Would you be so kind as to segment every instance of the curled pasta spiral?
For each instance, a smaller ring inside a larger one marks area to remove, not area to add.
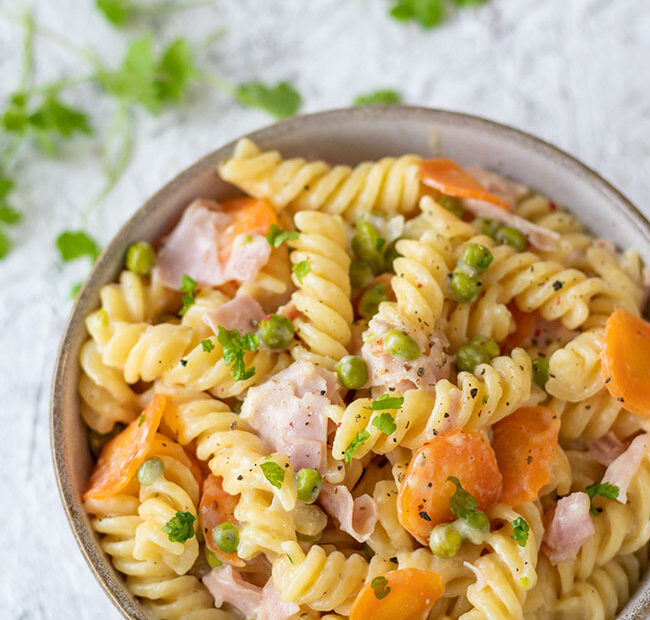
[[[291,261],[294,265],[307,261],[309,272],[300,279],[294,276],[298,288],[290,298],[301,316],[294,321],[298,343],[291,349],[294,359],[306,358],[318,365],[333,369],[336,362],[347,354],[347,349],[351,336],[350,326],[353,319],[353,312],[350,300],[349,257],[346,250],[347,242],[344,228],[340,218],[317,212],[298,212],[295,217],[296,226],[300,232],[299,238],[291,243]]]
[[[373,492],[373,498],[376,503],[378,511],[378,519],[377,524],[367,543],[378,556],[385,558],[390,558],[400,552],[412,551],[414,545],[411,537],[399,522],[397,511],[397,498],[398,490],[395,482],[386,480],[377,483]]]
[[[356,596],[363,585],[368,571],[368,562],[360,555],[354,554],[349,557],[338,551],[329,554],[321,547],[317,545],[311,546],[307,555],[297,543],[287,542],[282,545],[285,553],[273,563],[272,574],[273,581],[280,592],[283,600],[307,606],[314,610],[323,612],[333,610],[337,613],[347,615]]]
[[[355,221],[360,214],[375,210],[386,214],[407,213],[413,211],[416,206],[420,190],[418,165],[420,158],[415,155],[405,155],[399,158],[386,157],[377,162],[363,162],[353,168],[343,165],[332,166],[322,161],[308,162],[300,157],[286,160],[276,151],[262,152],[259,147],[247,139],[242,139],[237,144],[231,158],[219,165],[219,174],[224,180],[237,186],[253,197],[269,199],[278,210],[287,207],[292,211],[311,210],[343,215],[348,221]]]
[[[419,203],[421,214],[405,223],[404,232],[404,237],[416,239],[420,238],[423,232],[429,230],[439,239],[447,241],[450,245],[441,245],[448,251],[477,234],[477,228],[472,224],[464,221],[447,209],[438,204],[431,196],[424,195]],[[451,260],[451,252],[444,258]]]

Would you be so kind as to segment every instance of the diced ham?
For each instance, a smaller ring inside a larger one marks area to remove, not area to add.
[[[221,326],[228,330],[233,330],[235,329],[241,333],[255,331],[259,322],[264,316],[264,312],[260,304],[254,299],[248,295],[244,294],[240,294],[224,304],[206,313],[203,317],[203,321],[213,330],[215,334],[218,334],[218,327]]]
[[[383,345],[383,338],[388,331],[397,327],[375,316],[370,322],[363,336],[364,343],[361,349],[361,355],[367,365],[369,374],[369,385],[383,387],[389,391],[396,391],[402,393],[409,389],[418,388],[430,393],[435,393],[435,385],[439,379],[450,377],[450,357],[445,353],[445,349],[449,344],[443,332],[434,332],[426,343],[419,342],[422,351],[429,350],[412,361],[402,361],[384,352]]]
[[[299,611],[299,606],[294,603],[282,601],[280,594],[270,578],[263,589],[245,580],[238,570],[227,564],[214,569],[203,578],[203,582],[215,600],[215,607],[219,608],[226,602],[234,607],[246,617],[254,617],[258,620],[285,620]]]
[[[630,483],[637,471],[643,458],[647,453],[650,440],[650,434],[644,433],[634,438],[627,449],[614,460],[611,463],[607,468],[602,480],[603,483],[609,483],[619,488],[617,500],[622,503],[626,503],[627,499],[627,490]]]
[[[575,559],[580,548],[584,542],[594,535],[595,527],[590,512],[591,503],[588,495],[583,492],[575,492],[558,500],[557,505],[546,514],[545,521],[546,528],[543,540],[543,548],[553,566],[565,560]]]
[[[324,482],[318,501],[327,513],[339,522],[341,530],[347,533],[359,542],[365,542],[373,532],[378,518],[378,510],[375,500],[366,494],[353,499],[349,489],[344,485],[334,485]]]
[[[264,237],[257,235],[239,235],[234,241],[232,251],[227,263],[223,265],[219,257],[219,239],[221,233],[231,221],[232,216],[221,211],[218,202],[207,200],[195,200],[184,212],[179,222],[164,242],[157,256],[157,267],[162,283],[171,289],[179,289],[182,282],[182,276],[186,274],[202,285],[209,286],[219,286],[231,280],[244,281],[252,279],[269,259],[271,248]]]
[[[241,410],[241,418],[249,423],[258,433],[270,448],[288,455],[295,469],[312,468],[324,473],[327,465],[327,429],[328,423],[327,410],[331,403],[341,403],[335,376],[329,371],[304,360],[296,362],[278,373],[261,385],[250,388]]]
[[[215,600],[215,607],[220,608],[225,602],[237,608],[245,617],[255,617],[262,600],[262,589],[244,580],[239,571],[228,564],[223,564],[204,576],[202,581]]]
[[[596,461],[603,465],[608,466],[619,456],[626,450],[626,444],[619,439],[611,430],[607,434],[595,440],[587,441],[587,448]]]
[[[466,168],[466,170],[484,189],[509,203],[511,206],[515,206],[519,201],[530,193],[529,188],[523,184],[517,183],[498,173],[490,171],[478,165],[474,165]]]

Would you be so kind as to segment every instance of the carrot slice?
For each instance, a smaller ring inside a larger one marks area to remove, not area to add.
[[[350,615],[350,620],[368,620],[373,618],[384,620],[426,620],[429,616],[431,610],[444,591],[444,586],[440,575],[431,571],[414,568],[407,568],[390,571],[373,579],[370,583],[364,585],[357,596],[351,608]]]
[[[237,236],[244,234],[259,235],[266,235],[272,225],[278,223],[275,211],[267,200],[246,197],[240,197],[219,201],[223,211],[233,216],[232,222],[221,232],[219,241],[220,253],[220,260],[225,263],[231,254],[233,244]]]
[[[508,202],[484,189],[475,179],[453,160],[445,158],[436,158],[422,161],[419,167],[420,179],[423,184],[433,188],[447,195],[478,200],[490,203],[507,210],[511,208]]]
[[[236,553],[226,554],[217,547],[212,536],[212,530],[222,523],[228,521],[235,524],[234,511],[239,500],[239,495],[233,496],[227,493],[222,487],[222,478],[209,473],[203,484],[203,490],[199,508],[200,522],[203,532],[206,546],[223,561],[238,567],[245,567],[245,562],[238,557]]]
[[[537,499],[539,490],[550,481],[550,468],[557,451],[560,420],[552,409],[540,406],[522,408],[493,425],[492,444],[503,479],[503,487],[499,501],[507,505],[514,506]]]
[[[150,452],[155,440],[156,432],[160,423],[167,401],[167,397],[161,394],[156,394],[142,414],[132,422],[119,434],[104,446],[82,499],[103,499],[113,496],[126,487]]]
[[[608,319],[605,326],[605,340],[602,354],[602,369],[608,391],[616,399],[630,412],[646,417],[650,416],[650,323],[619,308]]]
[[[508,354],[512,349],[522,346],[528,346],[532,337],[533,331],[539,319],[539,315],[535,312],[528,313],[523,311],[518,308],[515,302],[511,302],[507,306],[515,322],[515,331],[509,334],[506,339],[502,342],[500,347],[502,354]]]
[[[200,464],[191,454],[188,454],[182,446],[172,439],[160,433],[156,433],[152,447],[146,458],[150,458],[154,456],[168,456],[179,461],[190,469],[200,487],[203,481],[203,476]]]
[[[471,431],[453,430],[436,436],[417,450],[410,461],[397,501],[398,516],[401,524],[419,540],[426,542],[431,531],[435,525],[453,520],[449,502],[456,489],[455,485],[446,479],[450,476],[457,477],[465,490],[472,494],[477,501],[479,509],[484,510],[496,502],[501,492],[502,480],[494,452],[484,434]]]

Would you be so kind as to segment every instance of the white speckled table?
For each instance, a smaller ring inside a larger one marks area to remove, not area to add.
[[[196,40],[223,26],[227,31],[200,62],[233,82],[259,77],[269,81],[292,79],[304,95],[304,112],[346,106],[357,93],[381,87],[401,89],[407,102],[474,113],[530,131],[576,155],[612,181],[642,209],[650,214],[650,4],[645,0],[610,2],[603,0],[493,0],[482,9],[465,11],[434,32],[398,24],[386,19],[387,0],[223,0],[211,7],[181,14],[155,24],[159,38],[166,40],[183,33]],[[57,258],[52,239],[62,229],[77,226],[80,211],[103,183],[94,142],[77,140],[52,161],[22,153],[17,166],[20,182],[14,198],[27,214],[15,233],[16,250],[0,264],[0,484],[2,572],[0,580],[0,617],[10,619],[119,618],[87,568],[69,530],[55,487],[49,448],[48,408],[50,381],[60,334],[71,305],[68,290],[88,270],[84,262],[62,266]],[[244,132],[270,122],[264,113],[240,108],[224,95],[197,87],[184,109],[154,117],[137,114],[133,163],[115,190],[92,216],[87,227],[102,242],[106,242],[140,203],[166,180],[206,152]],[[120,59],[127,34],[110,27],[93,8],[90,0],[32,1],[38,22],[64,32],[77,43],[90,43],[107,59]],[[14,87],[19,70],[20,29],[0,17],[0,103]],[[43,79],[78,73],[77,61],[58,46],[38,40],[37,75]],[[77,103],[93,111],[94,123],[100,127],[106,123],[111,109],[94,89],[82,88],[72,94]],[[17,11],[13,0],[0,0],[2,11]]]

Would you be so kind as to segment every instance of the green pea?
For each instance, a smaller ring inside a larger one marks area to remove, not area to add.
[[[491,251],[486,247],[480,244],[474,243],[468,243],[464,248],[461,256],[459,262],[475,270],[479,273],[484,272],[492,262],[494,257]]]
[[[367,263],[370,267],[375,275],[383,272],[384,268],[384,260],[382,251],[385,240],[381,237],[376,229],[370,222],[363,218],[360,218],[356,226],[356,233],[352,240],[352,248],[358,259]]]
[[[127,251],[125,261],[127,269],[141,276],[148,275],[151,271],[155,264],[156,256],[154,249],[150,243],[144,241],[140,241],[130,245]]]
[[[497,231],[496,239],[499,243],[513,247],[516,251],[520,252],[524,250],[526,246],[526,238],[520,231],[512,227],[504,226]]]
[[[352,389],[359,389],[367,383],[368,377],[367,366],[364,360],[357,356],[349,355],[344,357],[336,364],[335,368],[339,381],[345,388]]]
[[[497,220],[486,218],[481,218],[478,222],[478,227],[481,233],[492,238],[492,239],[496,239],[497,232],[501,228],[501,224]]]
[[[453,273],[449,284],[451,297],[456,301],[462,303],[466,303],[474,301],[478,297],[482,284],[480,280],[477,276],[469,274],[456,268]]]
[[[467,343],[458,348],[455,354],[455,364],[458,371],[462,371],[473,372],[476,367],[481,364],[487,363],[490,361],[490,357],[487,351],[479,345]]]
[[[315,502],[319,495],[322,487],[323,481],[321,474],[315,469],[303,468],[298,471],[296,478],[297,498],[308,504],[311,504]]]
[[[221,551],[225,553],[235,553],[238,547],[239,541],[239,532],[236,526],[229,522],[223,522],[212,530],[212,535],[214,542]]]
[[[384,252],[385,271],[394,273],[394,269],[393,264],[395,259],[402,256],[397,250],[396,246],[398,239],[396,239],[387,246]]]
[[[538,358],[532,361],[533,378],[533,382],[540,387],[544,389],[547,382],[549,378],[549,363],[548,359],[544,358]]]
[[[455,215],[459,218],[463,217],[465,213],[465,210],[460,199],[459,198],[444,194],[440,194],[435,200],[437,204],[438,204]]]
[[[430,548],[433,554],[443,559],[448,559],[454,557],[458,552],[462,544],[462,538],[460,533],[454,528],[452,524],[440,524],[432,529],[429,541]]]
[[[205,558],[208,564],[212,568],[221,567],[222,563],[218,556],[205,546],[204,551]]]
[[[293,338],[295,331],[292,321],[286,316],[279,314],[272,314],[260,322],[259,329],[259,336],[265,345],[274,350],[278,350],[287,348]]]
[[[349,272],[351,285],[353,289],[358,289],[365,285],[374,275],[370,265],[362,261],[352,261],[351,263]]]
[[[137,478],[141,485],[146,486],[151,485],[162,476],[165,468],[163,461],[157,457],[152,457],[145,461],[137,470]]]
[[[358,313],[361,317],[369,319],[377,313],[380,303],[390,299],[387,288],[385,284],[378,283],[367,288],[361,296],[357,305],[357,309]]]
[[[384,345],[387,352],[394,357],[403,361],[412,361],[418,358],[421,354],[419,346],[415,340],[403,332],[397,329],[393,329],[386,333],[384,340]]]
[[[491,338],[486,338],[478,336],[471,339],[467,344],[477,345],[484,349],[491,359],[500,355],[500,349],[498,344]]]
[[[105,434],[100,434],[92,429],[88,429],[87,437],[90,450],[94,457],[98,458],[105,444],[122,431],[125,426],[117,422],[112,430]]]

